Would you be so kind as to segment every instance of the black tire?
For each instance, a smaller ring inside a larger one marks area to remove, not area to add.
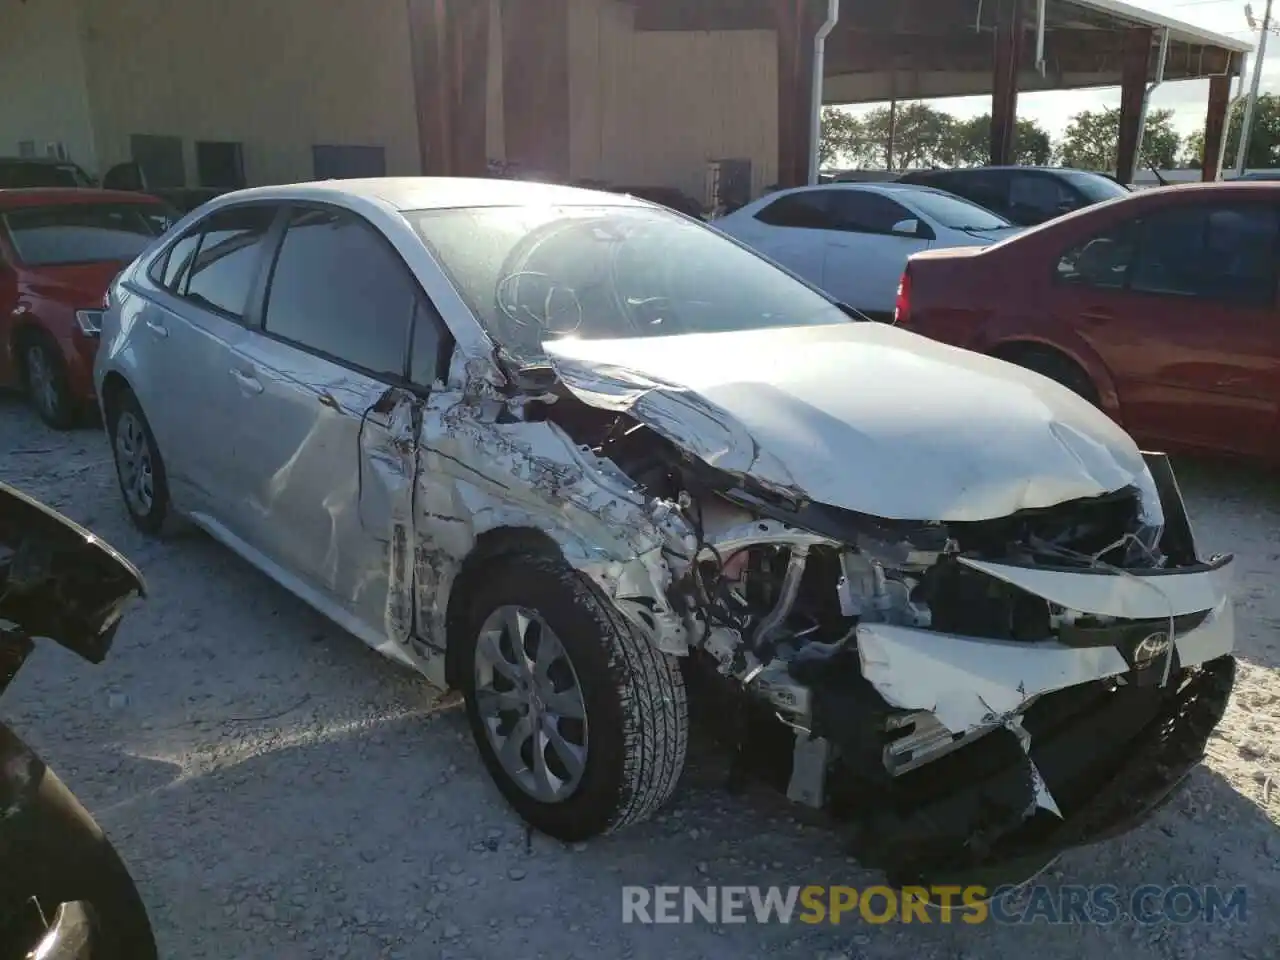
[[[131,391],[124,389],[112,400],[108,414],[108,431],[119,485],[126,509],[134,525],[145,534],[157,535],[162,532],[169,514],[169,494],[164,464],[150,426],[135,396]],[[138,495],[138,489],[126,461],[127,456],[121,445],[123,432],[126,446],[142,449],[135,441],[145,444],[145,457],[150,474],[150,499]]]
[[[5,789],[18,788],[17,809],[0,823],[0,913],[8,917],[34,897],[45,917],[51,921],[61,903],[84,901],[91,906],[96,938],[92,955],[97,960],[156,960],[157,950],[145,905],[127,867],[95,821],[62,782],[6,728],[0,725],[0,751],[9,766],[20,764],[25,774],[19,781],[10,776]]]
[[[1054,351],[1033,348],[1004,354],[1001,358],[1037,373],[1060,384],[1095,405],[1100,405],[1100,400],[1096,386],[1085,370],[1067,356]]]
[[[527,823],[544,833],[566,842],[582,841],[649,818],[669,799],[683,770],[688,738],[687,699],[678,659],[659,651],[620,613],[588,578],[557,557],[524,553],[504,557],[488,565],[468,600],[463,632],[451,641],[459,643],[459,676],[472,733],[484,763],[503,796]],[[505,607],[520,607],[538,613],[560,641],[581,692],[586,716],[586,759],[580,779],[571,793],[555,802],[542,802],[522,788],[498,758],[478,707],[476,653],[480,629],[491,614]]]
[[[42,330],[28,329],[19,336],[17,347],[24,391],[29,403],[46,425],[61,431],[69,430],[77,424],[79,408],[71,393],[65,361],[55,341]]]

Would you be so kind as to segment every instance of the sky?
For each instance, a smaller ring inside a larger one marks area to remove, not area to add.
[[[1257,35],[1251,33],[1244,11],[1244,0],[1126,0],[1131,4],[1230,37],[1257,43]],[[1082,111],[1120,106],[1120,88],[1104,88],[1093,90],[1019,94],[1018,113],[1020,117],[1035,120],[1056,139],[1064,132],[1071,116]],[[1174,109],[1174,123],[1180,134],[1187,135],[1203,127],[1207,110],[1208,80],[1167,82],[1152,94],[1151,109]],[[989,113],[991,106],[989,97],[950,98],[931,103],[962,120]],[[1261,92],[1280,92],[1280,38],[1272,34],[1261,83]],[[1260,20],[1266,0],[1253,0],[1254,13]],[[861,115],[875,106],[851,107],[852,114]],[[1251,55],[1247,68],[1251,79],[1254,61]],[[1280,7],[1278,3],[1274,16],[1280,21]]]

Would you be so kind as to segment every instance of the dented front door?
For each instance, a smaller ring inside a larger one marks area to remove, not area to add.
[[[392,516],[398,504],[407,504],[412,480],[413,445],[407,392],[274,340],[257,338],[240,352],[242,362],[251,365],[264,388],[258,407],[258,423],[248,430],[253,435],[255,468],[244,492],[243,538],[270,560],[319,591],[374,633],[386,631]]]
[[[263,387],[242,430],[252,438],[238,474],[240,534],[248,544],[356,622],[347,625],[367,638],[389,636],[394,645],[408,642],[402,618],[389,608],[393,517],[408,516],[416,447],[409,418],[416,409],[408,384],[411,333],[419,292],[404,263],[368,223],[348,211],[299,205],[292,211],[269,277],[260,329],[237,350],[237,363]],[[400,608],[407,604],[403,589],[395,597]]]

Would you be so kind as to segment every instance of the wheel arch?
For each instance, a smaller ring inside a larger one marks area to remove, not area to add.
[[[1106,413],[1118,419],[1120,411],[1118,395],[1114,381],[1108,369],[1099,356],[1085,343],[1075,348],[1029,336],[1023,336],[1000,341],[988,346],[985,352],[995,358],[1015,363],[1028,355],[1037,353],[1055,357],[1079,369],[1093,386],[1097,393],[1099,404]]]
[[[532,525],[495,526],[480,533],[448,585],[444,628],[446,646],[445,653],[445,681],[449,688],[457,689],[464,665],[460,659],[461,643],[457,641],[466,625],[469,600],[485,569],[496,561],[516,555],[531,554],[567,559],[560,542],[547,531]]]
[[[125,393],[134,393],[131,385],[125,376],[116,370],[110,370],[103,377],[101,391],[103,421],[109,432],[114,421],[114,415],[117,410],[120,397]]]

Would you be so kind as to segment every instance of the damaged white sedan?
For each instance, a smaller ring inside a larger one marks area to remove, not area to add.
[[[185,516],[379,651],[462,693],[480,754],[502,793],[530,824],[562,839],[581,839],[648,817],[672,794],[685,760],[689,700],[722,721],[740,774],[757,775],[846,824],[853,853],[903,882],[1045,859],[1140,823],[1199,761],[1234,683],[1230,557],[1200,558],[1168,460],[1141,452],[1110,419],[1064,388],[1023,369],[866,321],[717,232],[658,206],[616,195],[509,181],[384,179],[255,189],[227,195],[193,213],[120,275],[109,294],[95,376],[126,505],[137,526],[156,533],[170,516]]]

